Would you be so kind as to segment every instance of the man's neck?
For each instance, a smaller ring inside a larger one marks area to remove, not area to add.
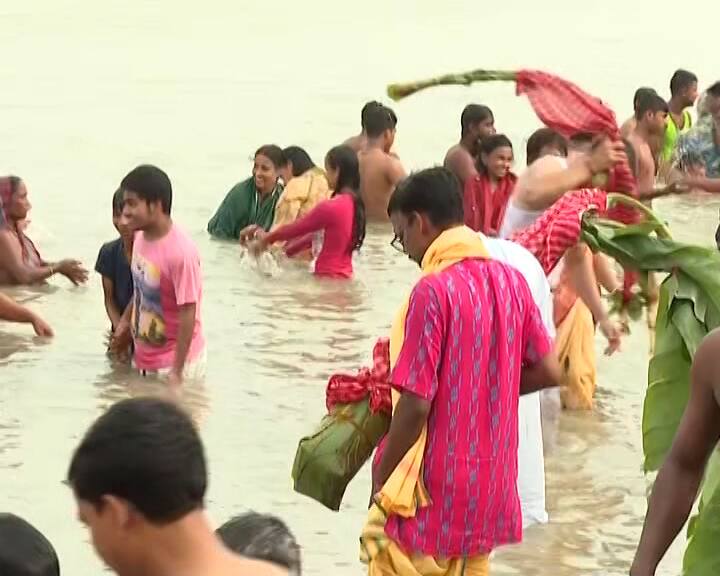
[[[173,224],[172,219],[168,216],[167,216],[160,219],[159,221],[148,227],[147,226],[143,232],[146,240],[153,241],[161,239],[169,233]]]
[[[651,134],[647,126],[643,123],[638,123],[635,129],[634,133],[642,140],[647,143],[651,138]]]
[[[382,138],[376,138],[372,139],[368,138],[366,144],[366,151],[375,150],[379,150],[385,153],[384,147],[384,143]]]
[[[668,103],[669,110],[673,115],[678,116],[682,115],[686,107],[683,101],[679,99],[671,98]]]
[[[203,512],[199,511],[190,514],[176,522],[158,527],[150,525],[143,536],[143,540],[146,544],[146,556],[136,564],[128,574],[119,574],[119,576],[190,576],[194,574],[202,574],[216,566],[227,552],[213,532]]]

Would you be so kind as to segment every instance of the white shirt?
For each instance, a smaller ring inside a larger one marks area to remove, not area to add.
[[[518,411],[518,489],[521,505],[524,528],[536,523],[547,523],[548,517],[545,506],[544,454],[540,401],[540,392],[521,396]],[[487,250],[492,258],[513,267],[522,274],[528,284],[533,298],[541,314],[542,321],[551,337],[556,336],[553,318],[553,301],[549,283],[541,266],[533,254],[520,245],[504,239],[490,238],[480,234]],[[558,392],[553,389],[552,393]]]

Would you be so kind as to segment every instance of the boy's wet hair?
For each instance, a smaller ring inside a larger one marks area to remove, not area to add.
[[[120,187],[127,192],[132,192],[147,203],[159,202],[165,214],[170,215],[172,206],[172,186],[168,175],[158,167],[151,165],[140,165],[127,174],[121,183]]]
[[[654,114],[658,112],[668,112],[669,110],[667,102],[655,92],[644,96],[639,99],[635,112],[635,118],[639,121],[649,112]]]
[[[694,84],[697,84],[698,80],[697,76],[692,72],[682,69],[678,69],[673,75],[670,81],[670,92],[673,97],[678,95],[683,91],[689,88]]]
[[[253,512],[249,512],[232,518],[215,531],[227,547],[234,552],[245,557],[272,563],[287,569],[291,576],[299,576],[301,572],[301,552],[294,536],[283,521],[276,517]]]
[[[464,137],[471,128],[476,125],[487,120],[494,120],[494,116],[492,111],[488,106],[476,104],[468,104],[463,110],[461,114],[461,137]]]
[[[67,478],[77,499],[102,507],[105,496],[113,496],[129,503],[150,523],[161,525],[177,521],[190,513],[203,508],[207,482],[206,460],[201,440],[190,417],[175,404],[159,399],[147,397],[119,401],[97,419],[87,432],[72,457]]]
[[[464,223],[464,214],[462,190],[458,179],[450,170],[440,167],[426,169],[413,173],[404,180],[400,182],[391,196],[388,206],[388,217],[397,212],[407,216],[415,212],[426,215],[434,226],[444,229]]]
[[[60,576],[60,571],[58,557],[52,545],[44,535],[22,518],[8,513],[1,513],[0,518],[0,576]]]
[[[567,154],[567,141],[561,134],[549,128],[545,127],[537,130],[531,135],[527,142],[526,149],[526,159],[528,166],[536,161],[540,156],[542,149],[551,146],[556,147],[565,157]]]
[[[378,106],[380,107],[373,108],[372,113],[368,115],[365,130],[368,138],[379,138],[387,130],[395,130],[397,123],[397,117],[393,110],[383,105]]]

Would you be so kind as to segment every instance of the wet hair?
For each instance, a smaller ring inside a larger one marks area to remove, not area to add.
[[[670,81],[670,92],[673,97],[678,95],[683,91],[689,88],[694,84],[697,84],[698,80],[697,76],[693,73],[683,69],[678,69],[673,75]]]
[[[468,104],[463,110],[461,114],[461,137],[464,137],[471,128],[479,123],[490,119],[494,121],[494,116],[492,110],[487,106],[475,104]]]
[[[2,513],[0,517],[0,576],[60,576],[59,561],[55,549],[45,536],[25,520],[12,514]]]
[[[637,110],[639,104],[641,100],[649,95],[656,94],[656,90],[650,87],[642,87],[637,89],[634,95],[633,100],[633,110]]]
[[[706,92],[711,96],[715,98],[720,98],[720,81],[716,82],[708,88]]]
[[[113,496],[127,501],[151,523],[159,525],[174,522],[194,511],[203,508],[207,482],[206,462],[202,443],[190,418],[174,404],[160,399],[146,397],[129,399],[117,403],[94,422],[73,454],[67,477],[77,499],[89,502],[100,510],[106,496]]]
[[[338,169],[338,180],[332,196],[349,190],[352,195],[354,203],[354,211],[352,241],[350,252],[359,250],[363,244],[366,232],[366,221],[365,206],[359,191],[360,186],[359,162],[356,152],[347,145],[333,147],[326,155],[326,162],[334,169]]]
[[[301,550],[294,536],[283,521],[273,516],[259,514],[252,511],[233,518],[217,529],[216,533],[227,547],[235,553],[245,557],[272,563],[288,570],[290,576],[301,576]]]
[[[527,164],[529,165],[536,161],[540,156],[542,149],[549,146],[554,146],[564,154],[562,155],[567,155],[567,142],[565,138],[557,132],[549,128],[542,128],[535,131],[530,137],[527,142],[526,149]]]
[[[165,214],[170,215],[172,206],[172,187],[171,182],[167,174],[156,166],[150,165],[140,165],[127,174],[119,186],[125,191],[132,192],[147,203],[160,202],[162,209]]]
[[[292,164],[292,174],[294,178],[300,176],[309,170],[315,167],[315,165],[308,153],[303,148],[296,146],[289,146],[282,151],[287,164],[288,162]]]
[[[503,134],[496,134],[483,139],[480,145],[480,154],[478,164],[478,168],[485,173],[487,172],[487,168],[482,161],[482,154],[490,155],[495,150],[502,147],[508,147],[512,150],[513,148],[512,143],[508,137]]]
[[[121,214],[123,210],[124,204],[124,192],[122,187],[119,187],[113,195],[112,200],[112,210],[113,216],[117,216]]]
[[[639,99],[637,109],[636,107],[635,116],[636,120],[640,120],[644,117],[646,113],[668,112],[668,106],[666,101],[656,93],[648,94]]]
[[[287,161],[282,149],[278,146],[273,144],[268,145],[263,145],[255,152],[254,157],[261,155],[268,158],[276,169],[281,168],[287,164]]]
[[[464,223],[463,198],[460,183],[456,176],[449,170],[441,167],[436,167],[423,170],[412,174],[399,184],[391,196],[388,207],[388,216],[398,212],[407,216],[415,212],[427,215],[431,223],[437,228],[446,229]]]
[[[392,130],[395,129],[397,122],[397,118],[392,110],[382,105],[375,109],[371,115],[369,115],[365,129],[368,138],[378,138],[388,129]]]
[[[629,166],[633,176],[637,178],[638,166],[637,160],[637,156],[635,148],[629,140],[623,137],[622,141],[625,147],[625,150]]]
[[[383,106],[380,102],[376,101],[371,101],[366,103],[363,107],[361,111],[361,126],[363,130],[366,130],[368,120],[372,114],[376,112],[378,108],[382,108]]]
[[[393,109],[387,106],[384,106],[389,116],[390,128],[394,130],[396,129],[398,121],[398,118],[396,114]]]

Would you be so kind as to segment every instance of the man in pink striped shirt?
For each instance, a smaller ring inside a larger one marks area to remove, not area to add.
[[[498,261],[482,258],[465,258],[421,279],[411,293],[405,327],[405,338],[390,380],[400,395],[379,464],[373,472],[375,490],[382,486],[427,424],[427,441],[424,454],[422,479],[432,502],[409,519],[391,515],[386,522],[386,533],[408,557],[427,556],[444,560],[464,559],[471,561],[487,556],[497,546],[521,541],[522,521],[517,489],[518,395],[557,385],[560,373],[549,338],[527,284],[520,272]],[[423,266],[427,254],[434,251],[463,225],[462,194],[457,180],[447,169],[434,168],[413,175],[394,192],[388,210],[398,243],[409,257]],[[456,252],[463,251],[459,244],[450,248]]]

